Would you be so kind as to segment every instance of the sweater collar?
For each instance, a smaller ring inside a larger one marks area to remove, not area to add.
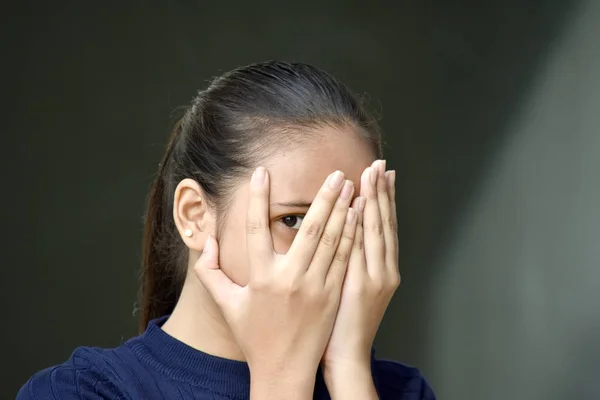
[[[202,387],[221,396],[232,399],[250,399],[250,372],[246,362],[228,359],[208,354],[193,348],[171,336],[161,328],[169,317],[168,315],[163,317],[150,321],[144,334],[131,340],[127,344],[140,360],[144,362],[154,370],[173,379]],[[319,367],[315,383],[314,399],[330,399],[322,374]]]
[[[160,328],[169,316],[165,316],[160,318],[150,321],[146,330],[138,339],[130,341],[129,346],[140,359],[148,364],[155,370],[176,380],[203,387],[213,392],[232,399],[249,399],[250,375],[248,366],[245,362],[227,359],[208,354],[193,348],[171,336]]]

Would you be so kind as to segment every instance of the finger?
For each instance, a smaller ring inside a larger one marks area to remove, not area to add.
[[[252,175],[250,186],[250,195],[246,223],[246,242],[249,259],[250,269],[251,276],[262,273],[265,267],[271,264],[271,257],[273,257],[273,250],[272,239],[269,226],[269,178],[268,173],[264,167],[258,167]]]
[[[230,306],[229,301],[237,290],[242,288],[230,280],[219,267],[218,260],[218,245],[216,239],[209,235],[206,241],[202,255],[196,263],[194,267],[194,271],[201,282],[219,306],[224,310]]]
[[[352,275],[359,274],[363,275],[367,273],[366,261],[364,251],[364,235],[361,215],[364,211],[365,199],[361,197],[358,197],[353,204],[353,208],[356,209],[358,215],[357,224],[348,267],[347,275],[352,274]]]
[[[344,174],[340,171],[336,171],[329,176],[323,185],[309,209],[295,238],[286,256],[293,260],[297,260],[299,266],[306,270],[312,259],[318,246],[323,232],[329,218],[331,212],[339,196],[345,181]]]
[[[385,262],[380,267],[391,270],[393,265],[396,251],[395,250],[395,245],[397,238],[395,225],[396,221],[392,218],[387,183],[385,175],[385,160],[381,160],[376,163],[376,167],[378,172],[377,182],[376,186],[380,213],[383,229],[385,258]]]
[[[341,239],[339,244],[336,250],[334,258],[326,276],[325,285],[341,289],[348,266],[349,261],[352,251],[352,247],[354,242],[358,218],[358,214],[356,210],[348,208]]]
[[[358,219],[357,224],[362,224],[363,219],[363,215],[365,203],[365,198],[361,196],[357,196],[352,203],[351,208],[353,208],[357,213]]]
[[[385,171],[386,184],[388,191],[388,195],[390,202],[390,206],[392,217],[396,222],[397,220],[395,194],[395,186],[396,170]]]
[[[343,256],[347,258],[351,245],[344,254],[337,254],[344,233],[349,234],[346,230],[347,221],[347,217],[354,214],[349,212],[349,208],[354,190],[354,185],[352,181],[346,180],[327,222],[316,250],[309,267],[309,273],[320,278],[320,281],[324,282],[330,268],[336,256]]]
[[[385,251],[384,232],[379,207],[377,188],[378,173],[377,168],[371,167],[366,169],[361,178],[361,187],[364,188],[364,194],[366,201],[364,212],[363,226],[364,232],[364,249],[368,272],[372,278],[382,276],[385,259]]]
[[[397,263],[398,259],[398,251],[399,253],[398,244],[398,231],[397,214],[395,196],[395,184],[396,172],[393,170],[385,172],[386,183],[390,205],[390,217],[393,224],[393,227],[395,239],[393,246],[394,254],[393,252],[394,262]]]
[[[385,160],[381,160],[375,163],[374,167],[377,171],[377,179],[376,186],[378,202],[381,220],[383,225],[384,238],[386,247],[393,240],[393,223],[391,215],[390,202],[388,192],[387,183],[385,177],[385,167],[386,163]]]

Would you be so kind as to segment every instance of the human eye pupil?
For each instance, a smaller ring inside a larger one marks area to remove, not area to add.
[[[287,216],[282,219],[282,220],[285,225],[291,228],[292,227],[294,227],[298,221],[298,217],[296,216]]]

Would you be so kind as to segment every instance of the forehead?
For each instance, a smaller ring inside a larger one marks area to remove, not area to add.
[[[328,175],[337,170],[341,170],[355,185],[355,196],[360,191],[360,179],[362,172],[376,159],[370,144],[349,128],[345,131],[329,127],[321,127],[318,132],[318,139],[289,148],[285,148],[268,160],[266,166],[269,172],[271,183],[271,202],[312,201]]]

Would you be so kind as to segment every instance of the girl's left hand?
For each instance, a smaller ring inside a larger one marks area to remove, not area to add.
[[[395,201],[395,171],[385,171],[385,160],[376,160],[361,176],[361,194],[355,201],[353,208],[357,209],[359,217],[354,246],[351,253],[342,292],[341,300],[333,331],[322,360],[322,365],[326,379],[357,367],[370,373],[371,348],[377,331],[386,309],[395,291],[399,285],[397,223]]]

